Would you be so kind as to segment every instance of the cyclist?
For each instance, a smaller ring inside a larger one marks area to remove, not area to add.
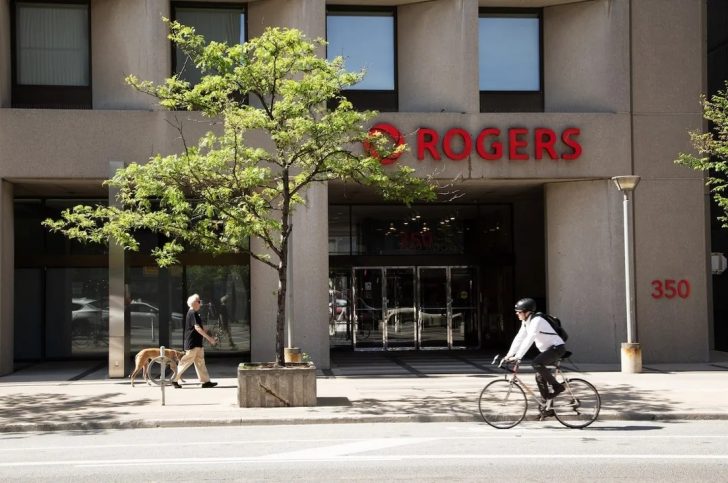
[[[510,362],[520,361],[534,342],[540,354],[533,359],[532,366],[536,372],[536,382],[543,399],[550,399],[564,391],[564,386],[559,384],[547,366],[559,360],[566,353],[565,343],[555,332],[547,320],[540,316],[536,315],[537,305],[533,298],[524,298],[515,303],[515,311],[521,323],[521,328],[515,337],[509,350],[503,360]],[[550,384],[553,392],[548,392]]]

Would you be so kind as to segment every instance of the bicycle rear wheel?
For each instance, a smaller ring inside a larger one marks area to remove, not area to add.
[[[553,400],[552,407],[555,416],[559,422],[568,427],[573,428],[585,428],[594,422],[597,418],[600,412],[601,402],[600,397],[595,387],[590,383],[582,379],[569,379],[564,381],[565,391],[560,394]]]
[[[484,421],[495,428],[502,429],[506,429],[514,427],[524,419],[528,405],[526,396],[523,390],[517,383],[504,379],[500,379],[487,384],[480,394],[478,405],[480,413]]]

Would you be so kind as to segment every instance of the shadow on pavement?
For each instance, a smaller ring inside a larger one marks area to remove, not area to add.
[[[141,406],[156,402],[149,399],[143,399],[119,402],[113,399],[123,394],[119,393],[108,393],[89,396],[72,396],[57,393],[21,394],[5,395],[0,402],[0,420],[4,425],[15,424],[35,424],[54,423],[78,424],[83,430],[94,423],[114,421],[126,413],[118,410],[120,403],[129,406]]]

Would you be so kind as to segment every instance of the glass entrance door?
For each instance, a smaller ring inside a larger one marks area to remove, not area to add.
[[[414,268],[406,267],[404,268],[385,268],[385,287],[386,293],[385,308],[385,349],[414,349],[416,341],[416,320],[415,287],[415,277]]]
[[[445,349],[449,348],[450,331],[449,310],[448,271],[446,267],[420,267],[418,271],[419,285],[419,309],[420,347],[424,349]]]
[[[451,331],[451,348],[458,348],[477,347],[479,339],[478,309],[477,274],[477,269],[473,267],[450,267]]]
[[[480,340],[478,306],[477,267],[446,267],[439,267],[373,267],[355,267],[352,272],[353,302],[353,343],[356,350],[454,349],[478,347]]]
[[[382,317],[384,305],[383,287],[384,288],[383,268],[353,268],[354,306],[354,348],[359,349],[383,349],[384,345]]]

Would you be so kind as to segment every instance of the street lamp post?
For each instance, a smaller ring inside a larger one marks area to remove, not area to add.
[[[626,373],[638,373],[642,371],[642,354],[640,345],[637,341],[636,326],[635,296],[634,275],[632,215],[631,202],[631,195],[640,180],[640,176],[630,175],[628,176],[618,176],[611,178],[617,188],[623,195],[624,249],[626,299],[627,333],[627,342],[621,344],[621,372]]]

